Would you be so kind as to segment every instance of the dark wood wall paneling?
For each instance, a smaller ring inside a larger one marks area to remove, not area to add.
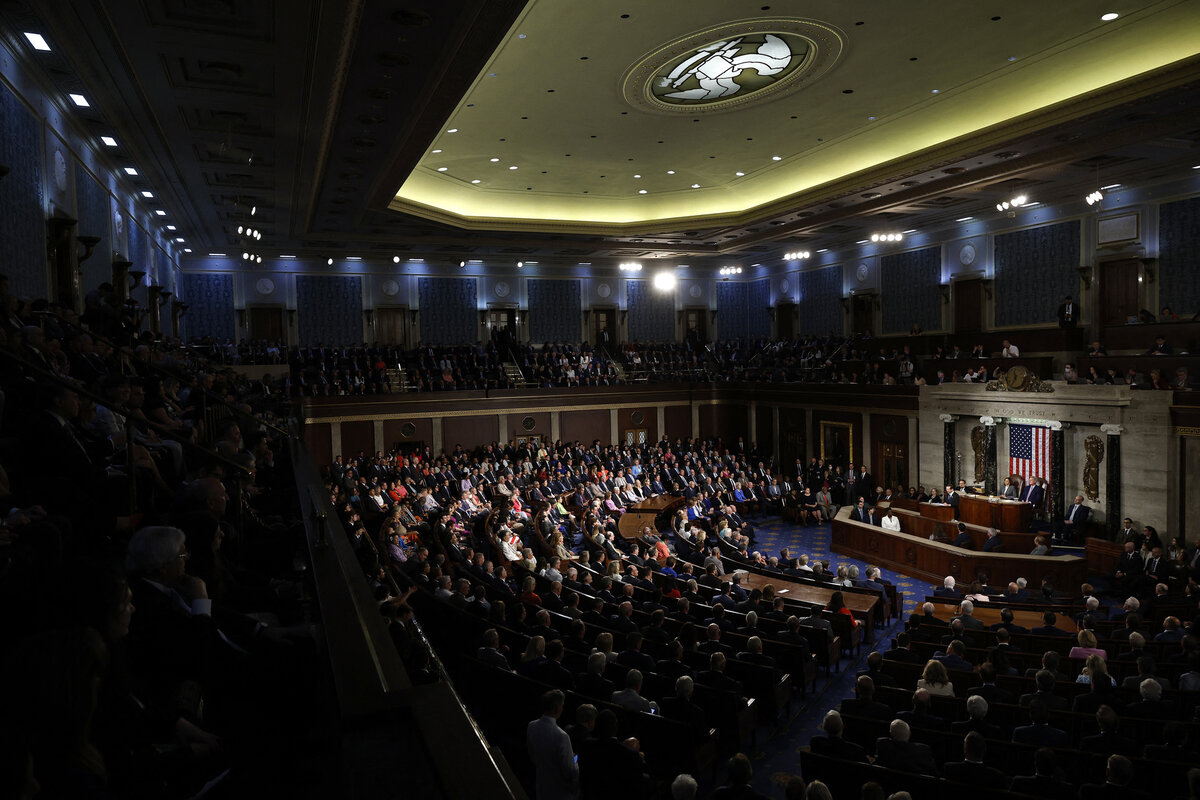
[[[443,419],[443,448],[450,453],[458,444],[470,449],[497,441],[499,437],[499,427],[498,416],[490,414],[483,415],[447,417]]]
[[[806,428],[806,414],[804,408],[782,407],[780,411],[780,429],[778,433],[780,453],[780,463],[781,469],[787,470],[789,475],[794,475],[792,469],[796,460],[806,463],[806,454],[808,435]],[[761,406],[758,414],[762,413]]]
[[[700,405],[700,417],[699,434],[701,438],[713,438],[720,435],[728,442],[735,442],[739,436],[747,436],[747,409],[745,405],[734,403],[716,403]]]
[[[508,435],[510,440],[515,440],[519,437],[526,436],[538,436],[545,442],[552,442],[551,433],[551,413],[547,411],[532,411],[524,413],[507,414]],[[526,419],[532,420],[532,427],[526,429],[525,424]]]
[[[327,423],[309,423],[304,426],[304,438],[314,462],[320,466],[331,464],[333,459],[331,436],[331,425]]]
[[[589,446],[593,441],[598,439],[601,443],[607,445],[610,441],[610,414],[607,409],[573,411],[569,410],[562,410],[560,414],[560,430],[561,438],[566,442],[580,441],[584,446]]]
[[[341,423],[341,433],[342,455],[347,456],[356,455],[361,451],[368,455],[372,455],[376,452],[374,436],[374,424],[371,420],[364,421],[349,421]]]
[[[871,457],[869,468],[879,484],[885,486],[908,486],[912,478],[912,468],[914,464],[914,454],[909,452],[908,443],[908,429],[909,421],[907,417],[896,415],[870,414],[872,440],[867,450]]]
[[[769,453],[773,451],[775,435],[772,407],[759,405],[756,411],[756,429],[751,441],[757,443],[760,452]]]
[[[433,427],[431,418],[418,418],[411,420],[385,420],[383,425],[384,429],[384,444],[386,449],[392,449],[399,445],[402,449],[409,450],[419,445],[432,447],[433,439]],[[412,425],[412,432],[405,436],[406,426]]]
[[[690,406],[668,406],[664,410],[666,434],[667,438],[673,442],[677,439],[684,440],[691,437],[692,431],[692,412]]]

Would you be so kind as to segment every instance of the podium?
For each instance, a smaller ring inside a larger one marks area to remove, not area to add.
[[[970,495],[959,495],[959,519],[966,523],[995,528],[999,531],[1013,531],[1028,532],[1032,521],[1032,505],[1027,502],[1008,500],[1000,498]]]

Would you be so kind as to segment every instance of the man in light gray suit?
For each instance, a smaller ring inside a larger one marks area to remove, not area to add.
[[[579,800],[579,772],[569,735],[557,725],[557,721],[563,711],[565,696],[562,691],[552,690],[543,695],[541,701],[541,716],[527,726],[527,748],[536,772],[536,800]]]

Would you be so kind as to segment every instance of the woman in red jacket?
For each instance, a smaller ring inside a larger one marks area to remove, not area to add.
[[[860,621],[854,618],[850,610],[845,606],[842,591],[835,591],[832,595],[826,609],[832,612],[844,614],[851,617],[853,627],[859,627]]]

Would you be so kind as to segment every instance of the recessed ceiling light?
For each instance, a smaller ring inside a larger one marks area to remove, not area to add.
[[[636,179],[640,179],[642,176],[639,174],[634,174],[633,178],[634,177]]]
[[[523,39],[527,38],[527,34],[518,34],[518,39]]]
[[[517,170],[518,168],[518,166],[516,165],[512,165],[507,169],[512,170]]]
[[[746,174],[745,173],[741,171],[737,171],[736,173],[735,171],[735,176],[740,177],[744,176]]]
[[[347,256],[347,260],[352,261],[361,261],[363,257],[355,256]]]
[[[434,154],[439,154],[443,152],[443,150],[441,149],[435,149],[431,151]]]
[[[1017,58],[1016,56],[1009,56],[1007,60],[1010,62],[1014,62],[1018,59]]]
[[[1122,184],[1118,183],[1115,183],[1110,185],[1099,187],[1103,190],[1109,190],[1121,187]]]
[[[470,182],[473,184],[478,184],[481,182],[480,179],[474,179]]]
[[[146,199],[153,198],[154,196],[153,192],[146,190],[142,190],[141,195]]]
[[[971,216],[967,216],[962,218],[959,218],[955,221],[959,222],[963,222],[968,221],[975,219]]]
[[[1108,12],[1101,16],[1102,21],[1112,21],[1118,18],[1119,14],[1115,12]]]
[[[696,183],[695,183],[691,185],[691,188],[696,189],[700,188],[700,184]]]
[[[773,161],[781,161],[782,157],[777,155],[773,155],[772,158]]]
[[[117,147],[117,142],[113,137],[109,136],[102,136],[101,139],[102,143],[109,147]]]
[[[35,50],[44,51],[48,52],[52,50],[42,35],[30,32],[23,33]]]
[[[327,265],[332,266],[335,260],[331,257],[327,259]]]
[[[672,170],[667,170],[667,172],[666,174],[670,175],[674,175],[676,171]]]
[[[166,216],[166,211],[161,209],[155,209],[155,214],[159,216]]]
[[[185,253],[191,253],[193,252],[191,248],[184,248],[183,251]]]
[[[489,158],[490,162],[495,163],[500,161],[499,157],[494,157],[490,159]]]
[[[208,255],[210,257],[226,257],[225,253],[210,252]]]
[[[860,240],[855,243],[857,244],[864,244],[868,243],[868,240]]]
[[[177,226],[173,225],[169,225],[165,226],[168,231],[173,231],[177,230]]]
[[[915,229],[907,229],[909,230],[902,231],[902,233],[907,234],[917,233],[916,232],[918,231]]]
[[[452,128],[447,130],[447,133],[453,134],[458,132],[458,128]]]
[[[828,249],[824,248],[820,249],[819,249],[815,252],[819,253],[823,253],[828,252]]]
[[[291,260],[296,258],[296,256],[291,254],[287,254],[285,255],[280,255],[279,258],[282,259],[286,259]]]
[[[186,241],[184,237],[177,237],[173,240],[178,243],[182,243]]]
[[[75,93],[72,93],[68,95],[77,107],[84,108],[89,107],[89,103],[83,95]]]
[[[873,116],[869,116],[868,119],[870,121],[875,121],[877,117]]]
[[[647,194],[647,190],[643,189],[642,190],[638,190],[638,193],[641,194]]]
[[[443,166],[438,168],[437,167],[437,171],[442,172],[444,172],[448,170],[448,168]]]
[[[127,167],[123,169],[127,175],[134,176],[139,175],[136,169],[132,167]]]

